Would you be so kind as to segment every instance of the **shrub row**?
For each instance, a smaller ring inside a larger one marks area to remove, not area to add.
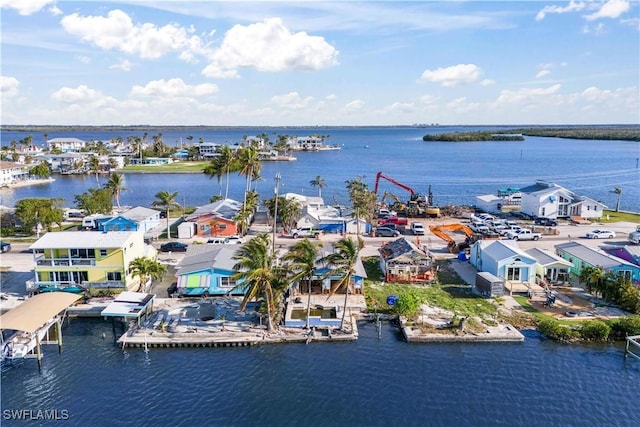
[[[562,341],[571,341],[580,340],[598,342],[603,342],[612,339],[622,339],[629,335],[636,335],[640,334],[640,316],[630,316],[606,321],[598,320],[588,320],[576,325],[575,327],[564,325],[553,319],[543,319],[538,324],[538,330],[542,333],[550,338]]]

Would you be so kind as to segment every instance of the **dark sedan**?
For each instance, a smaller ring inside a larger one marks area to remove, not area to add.
[[[167,242],[169,243],[165,243],[160,246],[160,250],[163,252],[186,252],[188,247],[188,245],[184,243],[178,242]]]
[[[377,227],[375,234],[376,237],[398,237],[400,234],[400,232],[396,230],[392,229],[388,227]]]

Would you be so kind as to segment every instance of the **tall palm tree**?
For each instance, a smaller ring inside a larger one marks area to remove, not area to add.
[[[620,205],[620,201],[621,197],[623,191],[621,187],[616,187],[612,192],[617,195],[617,199],[615,211],[618,212],[619,212]]]
[[[122,191],[130,190],[124,186],[124,175],[116,173],[111,173],[105,187],[111,191],[112,196],[116,202],[119,209],[120,207],[120,203],[119,198]]]
[[[343,238],[333,244],[334,252],[326,256],[321,260],[328,262],[331,268],[330,275],[340,277],[339,281],[331,291],[331,295],[335,294],[339,289],[344,289],[345,299],[340,329],[343,329],[347,309],[349,289],[353,278],[356,272],[355,268],[358,260],[359,252],[363,244],[362,240],[358,237],[357,242],[349,238]]]
[[[180,206],[176,199],[178,192],[171,193],[167,191],[162,191],[155,195],[156,199],[152,203],[153,206],[164,208],[166,212],[167,232],[167,238],[170,239],[169,211],[170,207],[180,207]]]
[[[252,147],[246,147],[239,150],[238,154],[239,166],[239,175],[243,175],[246,177],[245,200],[246,202],[246,194],[250,189],[251,182],[255,177],[260,175],[262,164],[259,158],[258,151]]]
[[[160,280],[167,271],[166,266],[153,259],[145,257],[139,257],[132,260],[129,264],[129,270],[133,277],[139,277],[139,291],[145,283],[150,280]]]
[[[243,288],[245,291],[244,297],[240,305],[240,311],[244,310],[249,302],[260,297],[264,299],[267,315],[267,329],[271,332],[274,328],[274,314],[276,310],[276,301],[277,297],[272,286],[272,282],[278,281],[278,271],[275,269],[274,262],[270,249],[270,239],[268,234],[264,233],[253,238],[246,243],[242,245],[233,257],[238,262],[233,266],[234,274],[231,278],[239,283],[233,290]]]
[[[284,259],[293,262],[289,267],[293,274],[291,281],[301,281],[303,278],[307,280],[308,288],[306,328],[310,328],[310,313],[311,291],[312,281],[316,268],[316,264],[321,246],[321,242],[313,242],[305,238],[290,248]]]
[[[316,178],[310,181],[310,185],[315,188],[316,186],[318,189],[318,197],[322,197],[322,189],[326,187],[326,183],[324,179],[319,174]]]
[[[89,166],[89,170],[90,172],[95,173],[97,183],[99,184],[99,180],[100,164],[98,156],[94,155],[90,157]]]

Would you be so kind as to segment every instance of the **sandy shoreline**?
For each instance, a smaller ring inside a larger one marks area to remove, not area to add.
[[[34,179],[24,180],[18,181],[14,183],[8,184],[3,185],[2,188],[17,188],[24,187],[32,185],[36,185],[50,183],[52,183],[56,180],[53,178],[48,178],[44,179]]]

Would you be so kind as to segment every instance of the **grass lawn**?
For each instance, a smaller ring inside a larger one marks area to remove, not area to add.
[[[191,161],[187,162],[179,162],[163,165],[131,165],[127,166],[122,169],[123,172],[156,173],[202,173],[203,169],[210,163],[207,161]]]
[[[628,222],[634,222],[640,224],[640,215],[631,213],[619,212],[605,210],[601,219],[599,222],[606,223],[611,223],[623,221]]]

